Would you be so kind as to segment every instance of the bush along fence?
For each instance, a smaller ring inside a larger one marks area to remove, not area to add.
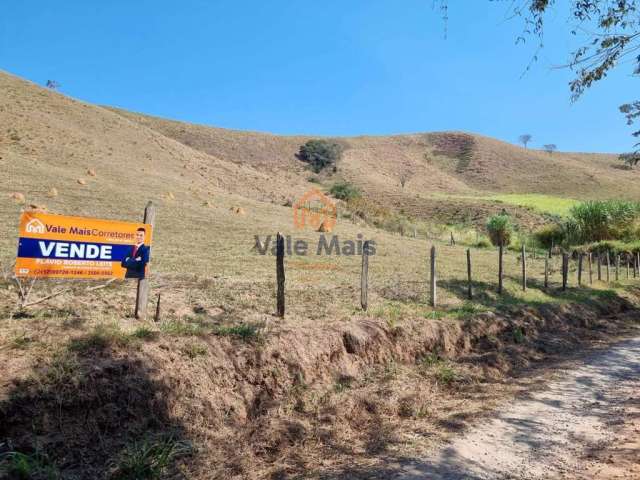
[[[582,287],[586,284],[594,285],[594,273],[598,281],[608,283],[625,279],[637,278],[640,274],[640,253],[616,253],[612,259],[609,252],[600,253],[584,252],[575,249],[572,253],[560,252],[561,265],[560,270],[561,276],[560,291],[566,291],[572,283],[577,287]],[[284,237],[278,232],[276,251],[276,316],[285,317],[285,257]],[[438,252],[436,246],[432,245],[427,256],[428,265],[426,283],[428,287],[428,304],[433,307],[438,306]],[[360,306],[363,311],[367,311],[369,304],[369,241],[363,241],[360,275]],[[522,244],[518,260],[520,267],[520,283],[522,291],[526,292],[532,279],[529,260],[537,260],[534,248],[527,259],[527,248]],[[473,300],[476,286],[473,277],[473,257],[471,248],[464,250],[466,257],[466,299]],[[496,293],[502,294],[504,290],[504,247],[500,245],[496,248],[497,262]],[[550,290],[550,282],[552,274],[551,263],[554,254],[550,252],[537,259],[544,262],[543,279],[543,290]],[[569,278],[572,264],[575,271],[575,280]]]

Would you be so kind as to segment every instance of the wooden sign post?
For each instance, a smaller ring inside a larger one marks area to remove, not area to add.
[[[285,280],[284,257],[285,247],[284,238],[278,231],[276,239],[276,272],[277,294],[277,316],[282,318],[285,314]]]
[[[145,277],[138,280],[136,296],[135,313],[135,318],[144,320],[146,318],[150,288],[148,275],[145,275]],[[145,207],[144,214],[143,223],[151,225],[153,231],[155,227],[155,221],[156,211],[155,207],[150,200]]]

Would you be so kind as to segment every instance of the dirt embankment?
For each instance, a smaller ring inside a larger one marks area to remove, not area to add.
[[[67,478],[127,478],[126,462],[145,440],[168,437],[190,446],[172,456],[167,468],[178,478],[292,478],[313,476],[361,478],[375,462],[404,458],[464,427],[468,422],[499,403],[516,388],[507,379],[538,361],[573,350],[588,341],[612,339],[633,322],[634,303],[614,296],[605,303],[516,309],[499,314],[486,313],[464,320],[416,320],[394,328],[381,321],[366,318],[326,329],[282,330],[273,326],[246,342],[233,337],[180,335],[141,335],[138,342],[126,342],[116,335],[90,334],[75,338],[53,354],[36,359],[29,372],[3,380],[0,404],[0,448],[40,455]]]

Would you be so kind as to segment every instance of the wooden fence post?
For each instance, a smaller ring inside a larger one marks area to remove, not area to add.
[[[467,263],[468,285],[468,298],[471,300],[473,297],[472,282],[472,276],[471,257],[471,253],[470,249],[467,249]]]
[[[606,256],[606,282],[609,283],[610,281],[610,259],[609,252],[607,249]]]
[[[636,278],[637,276],[637,266],[638,268],[637,262],[637,258],[635,254],[632,254],[633,262],[633,278]]]
[[[525,246],[523,243],[521,248],[522,266],[522,290],[526,292],[527,284],[527,272],[526,255],[526,251]]]
[[[620,261],[620,254],[617,254],[616,258],[615,271],[615,280],[618,281],[619,281],[619,277]]]
[[[567,288],[568,272],[569,261],[569,257],[568,254],[564,253],[563,252],[562,259],[562,289],[564,292]]]
[[[498,293],[502,294],[503,286],[503,247],[502,242],[499,246],[499,251],[498,249],[499,254],[498,277]]]
[[[159,292],[158,296],[157,301],[155,314],[154,319],[155,322],[158,322],[160,320],[161,310],[161,295]]]
[[[149,279],[146,273],[144,278],[138,280],[136,293],[135,314],[135,318],[144,320],[146,318],[150,288]],[[144,212],[143,223],[151,225],[153,231],[155,224],[156,209],[153,203],[149,201],[146,206]]]
[[[284,238],[278,231],[276,239],[276,269],[277,291],[277,317],[284,317],[285,313],[285,280],[284,257],[285,249]]]
[[[368,269],[369,247],[369,242],[368,240],[363,243],[362,257],[361,280],[361,306],[364,311],[366,311],[368,306]]]
[[[451,246],[455,246],[455,240],[453,232],[450,232],[450,244]]]
[[[597,269],[597,273],[598,281],[602,281],[601,260],[599,252],[597,255],[596,253]]]
[[[544,287],[545,289],[548,288],[549,268],[549,258],[545,258],[544,280]]]
[[[430,305],[435,308],[437,300],[436,291],[436,247],[432,245],[431,249],[430,262]]]
[[[578,256],[578,286],[582,286],[582,279],[583,263],[583,259],[584,257],[582,253],[579,253]]]
[[[625,255],[626,271],[626,279],[629,279],[630,275],[630,261],[628,255]]]
[[[588,265],[589,277],[589,281],[590,285],[593,284],[593,280],[592,261],[592,254],[590,251],[588,254]]]

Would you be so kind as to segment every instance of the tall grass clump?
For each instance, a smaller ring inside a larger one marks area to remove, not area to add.
[[[487,222],[486,227],[491,241],[494,246],[508,246],[511,240],[513,233],[513,225],[509,216],[504,214],[490,216]]]
[[[587,201],[572,207],[570,211],[571,219],[575,222],[581,243],[588,242],[595,242],[605,240],[633,240],[638,232],[638,222],[640,215],[640,204],[635,202],[616,200],[608,200],[606,201]]]

